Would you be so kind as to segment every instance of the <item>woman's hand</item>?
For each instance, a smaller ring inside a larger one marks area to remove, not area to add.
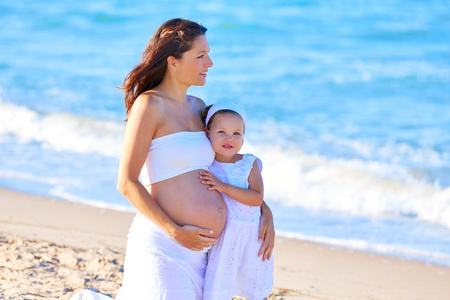
[[[212,246],[217,240],[214,238],[210,237],[212,233],[212,230],[205,229],[190,225],[186,225],[182,226],[179,226],[173,235],[173,238],[179,243],[185,247],[192,250],[196,251],[200,251],[204,249]]]
[[[265,202],[261,206],[260,230],[258,239],[263,240],[263,243],[257,257],[259,257],[262,255],[262,260],[270,259],[274,248],[275,232],[272,212]]]
[[[211,191],[215,190],[220,193],[224,192],[225,186],[225,184],[216,177],[212,172],[208,171],[201,171],[199,179],[201,180],[201,184],[205,185],[209,185],[211,186],[207,189]]]

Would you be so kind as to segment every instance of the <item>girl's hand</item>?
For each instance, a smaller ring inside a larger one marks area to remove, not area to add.
[[[179,227],[173,235],[173,238],[179,243],[185,247],[192,250],[196,251],[200,251],[211,246],[218,241],[214,238],[210,237],[212,233],[212,230],[205,229],[190,225],[185,225]]]
[[[263,202],[261,206],[260,229],[258,238],[264,241],[259,252],[258,257],[262,256],[263,261],[270,259],[274,248],[275,232],[272,212],[268,206]]]
[[[202,184],[205,185],[209,185],[211,186],[207,189],[211,191],[215,190],[220,193],[224,192],[225,186],[225,184],[216,177],[212,172],[208,171],[202,171],[204,172],[200,172],[200,175],[199,180],[200,178]]]

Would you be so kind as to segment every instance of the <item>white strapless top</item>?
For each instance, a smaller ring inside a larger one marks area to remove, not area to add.
[[[215,154],[210,142],[204,131],[182,131],[153,139],[151,143],[147,157],[140,174],[141,181],[144,186],[171,178],[194,170],[201,169],[208,170],[208,168],[214,160]]]

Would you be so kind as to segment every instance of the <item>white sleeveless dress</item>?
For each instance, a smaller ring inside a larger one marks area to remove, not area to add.
[[[227,220],[224,230],[209,252],[204,284],[204,300],[229,300],[234,296],[239,296],[254,300],[261,300],[269,296],[273,285],[273,258],[263,262],[261,257],[257,256],[262,244],[258,240],[260,216],[260,207],[250,206],[241,203],[222,193],[227,207]],[[248,178],[254,162],[256,159],[261,170],[262,168],[261,161],[253,155],[245,154],[242,159],[234,163],[220,163],[216,161],[208,168],[222,181],[241,188],[248,188]]]

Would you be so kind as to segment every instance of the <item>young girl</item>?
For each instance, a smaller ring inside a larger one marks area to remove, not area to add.
[[[209,252],[204,284],[204,300],[229,300],[234,296],[239,296],[254,300],[268,299],[273,283],[273,260],[269,259],[264,261],[257,256],[262,244],[258,239],[260,212],[260,206],[263,200],[263,182],[261,174],[262,164],[258,158],[251,154],[239,154],[238,151],[242,148],[247,122],[246,113],[238,104],[230,102],[219,102],[207,108],[202,114],[202,119],[205,124],[205,130],[215,152],[215,159],[208,171],[200,172],[201,184],[208,185],[208,190],[215,190],[222,194],[227,206],[227,220],[225,228]]]

